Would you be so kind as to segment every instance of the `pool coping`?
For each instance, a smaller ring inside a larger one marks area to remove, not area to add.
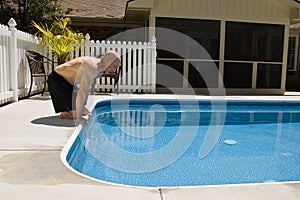
[[[210,185],[188,186],[167,186],[153,187],[139,186],[129,185],[114,183],[97,179],[84,174],[76,170],[70,166],[66,159],[69,151],[77,138],[82,128],[82,125],[79,125],[75,130],[66,143],[62,149],[60,154],[60,158],[65,167],[67,167],[69,170],[78,175],[91,180],[97,182],[114,186],[118,186],[123,187],[144,189],[153,190],[161,189],[165,190],[182,189],[212,188],[216,188],[230,186],[265,186],[271,185],[292,184],[300,184],[300,181],[273,182],[257,183],[228,184],[222,185]],[[292,98],[281,98],[284,96],[265,96],[264,98],[258,99],[256,97],[242,96],[199,96],[179,95],[171,96],[166,94],[164,100],[173,100],[179,97],[185,100],[198,100],[202,101],[215,100],[219,101],[220,100],[228,102],[232,101],[239,102],[245,101],[250,102],[286,102],[284,101],[291,102],[300,102],[300,97]],[[91,111],[96,105],[96,104],[102,101],[108,101],[113,99],[122,100],[128,100],[129,97],[131,101],[132,100],[149,100],[149,96],[143,96],[122,95],[118,96],[110,96],[109,98],[98,101],[93,101],[88,107]],[[159,95],[151,97],[155,100],[161,100]]]

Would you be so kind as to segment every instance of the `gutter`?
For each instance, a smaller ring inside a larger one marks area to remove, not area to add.
[[[300,1],[296,0],[290,0],[291,4],[296,7],[299,8],[300,8]]]
[[[124,21],[127,14],[128,8],[129,3],[135,1],[133,0],[128,0],[126,3],[125,12],[122,20]]]
[[[294,0],[291,1],[291,2],[294,7],[298,8],[298,18],[295,18],[291,19],[291,21],[292,23],[295,22],[293,23],[295,24],[290,24],[290,27],[288,28],[293,29],[298,29],[300,26],[300,1]]]

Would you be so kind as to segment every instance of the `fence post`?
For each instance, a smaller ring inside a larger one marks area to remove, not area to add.
[[[85,50],[84,51],[84,56],[90,56],[90,35],[87,33],[85,37],[84,46]]]
[[[152,70],[151,68],[152,72],[152,81],[151,79],[152,86],[152,90],[151,88],[152,93],[156,93],[156,59],[157,55],[156,50],[156,40],[155,36],[153,36],[151,42],[151,48],[152,46],[151,51],[152,49],[151,54],[151,60],[152,58],[151,62]]]
[[[17,29],[15,28],[17,24],[13,18],[11,18],[8,23],[9,27],[10,32],[11,30],[11,35],[9,43],[9,59],[10,75],[11,77],[10,82],[11,88],[13,91],[13,96],[12,100],[15,102],[18,101],[18,76],[17,74],[18,68],[16,60],[17,58]]]

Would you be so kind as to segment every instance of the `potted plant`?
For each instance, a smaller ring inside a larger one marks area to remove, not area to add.
[[[51,50],[56,57],[57,59],[58,64],[61,64],[65,62],[69,59],[70,55],[71,52],[74,51],[76,44],[77,46],[80,42],[84,41],[84,37],[82,33],[76,33],[72,30],[70,29],[69,24],[71,23],[71,19],[70,18],[66,18],[58,19],[56,17],[56,19],[52,24],[50,28],[46,25],[40,25],[34,22],[35,21],[32,22],[34,27],[38,29],[38,31],[35,35],[39,36],[41,38],[41,42]]]

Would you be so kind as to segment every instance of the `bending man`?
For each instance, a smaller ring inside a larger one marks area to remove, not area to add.
[[[99,76],[102,72],[103,73],[115,72],[121,61],[119,54],[114,51],[107,51],[101,58],[87,57],[89,56],[79,57],[58,66],[55,69],[49,76],[48,81],[48,86],[54,108],[55,112],[58,113],[60,112],[60,118],[69,119],[75,118],[78,122],[84,125],[87,125],[87,119],[82,116],[86,115],[90,116],[91,114],[85,106],[90,90],[95,78]]]

